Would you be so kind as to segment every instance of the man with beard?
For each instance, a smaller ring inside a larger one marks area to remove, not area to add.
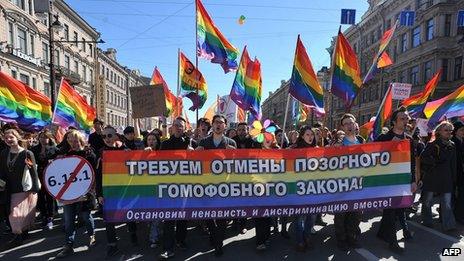
[[[213,117],[212,126],[213,130],[212,134],[205,138],[200,141],[196,150],[223,149],[236,149],[237,146],[235,141],[225,136],[225,130],[227,123],[227,119],[222,115],[216,115]],[[225,235],[225,231],[227,223],[227,220],[223,219],[216,219],[214,220],[208,220],[207,224],[211,237],[215,250],[214,254],[217,256],[223,256],[223,242]]]

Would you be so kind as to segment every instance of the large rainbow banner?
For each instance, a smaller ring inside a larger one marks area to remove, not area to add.
[[[146,221],[158,219],[229,219],[251,217],[286,216],[321,213],[330,213],[404,207],[410,206],[413,201],[411,190],[410,146],[408,141],[394,141],[342,147],[283,150],[215,150],[193,151],[105,151],[103,155],[103,178],[104,212],[105,220],[112,222],[137,221]]]

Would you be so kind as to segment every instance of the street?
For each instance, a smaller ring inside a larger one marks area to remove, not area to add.
[[[436,216],[434,229],[422,226],[418,214],[411,215],[411,220],[408,221],[410,228],[414,233],[414,240],[404,242],[401,230],[397,234],[401,246],[405,246],[406,250],[402,256],[395,255],[388,250],[388,245],[376,237],[378,227],[382,212],[373,212],[364,214],[361,224],[362,235],[360,241],[363,248],[349,251],[345,253],[337,249],[334,236],[333,215],[324,215],[323,220],[329,224],[325,227],[315,226],[317,233],[311,237],[315,248],[304,253],[296,252],[292,226],[290,227],[289,232],[292,238],[286,239],[275,233],[271,236],[270,244],[267,250],[259,252],[255,249],[254,229],[252,220],[248,220],[248,232],[242,236],[230,227],[227,232],[223,256],[218,258],[213,255],[213,250],[209,243],[208,236],[194,226],[190,226],[187,238],[188,249],[184,251],[177,249],[176,256],[171,260],[298,260],[416,260],[463,260],[462,257],[445,257],[441,256],[443,248],[453,247],[464,250],[464,226],[459,224],[457,230],[450,233],[442,233]],[[54,260],[54,256],[59,252],[64,241],[64,234],[61,227],[61,220],[57,218],[53,230],[49,231],[38,229],[31,231],[31,235],[24,245],[0,253],[0,259],[5,260]],[[162,248],[151,249],[148,244],[148,225],[141,222],[138,227],[139,246],[132,246],[124,225],[119,225],[118,230],[120,254],[110,260],[157,260]],[[89,251],[86,246],[87,238],[83,227],[79,228],[76,238],[77,245],[75,249],[75,253],[65,260],[104,260],[106,253],[106,236],[104,226],[101,218],[97,218],[96,222],[97,232],[97,246]],[[10,236],[2,235],[0,243],[3,246]],[[436,213],[436,204],[433,212]]]

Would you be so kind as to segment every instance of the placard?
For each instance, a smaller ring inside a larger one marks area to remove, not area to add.
[[[150,117],[163,116],[167,114],[164,90],[162,85],[150,85],[148,86],[129,87],[131,97],[132,111],[132,116],[135,120],[135,118],[145,118]]]

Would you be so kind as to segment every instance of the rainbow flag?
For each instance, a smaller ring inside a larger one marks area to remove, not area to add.
[[[164,92],[165,96],[166,109],[167,113],[164,116],[168,117],[172,115],[177,106],[178,102],[178,97],[175,96],[170,90],[167,84],[163,78],[156,66],[151,77],[150,85],[162,85],[163,87]]]
[[[375,120],[371,120],[359,127],[359,135],[363,137],[364,139],[368,140],[373,128]]]
[[[432,128],[441,120],[445,117],[448,118],[456,117],[464,115],[464,85],[463,85],[452,93],[440,99],[430,102],[428,102],[424,110],[425,116],[429,119],[428,124],[429,127]]]
[[[258,59],[251,60],[248,54],[247,50],[245,45],[239,67],[237,71],[233,85],[230,94],[231,99],[236,103],[238,107],[246,111],[248,110],[252,113],[258,118],[260,118],[261,111],[260,108],[260,104],[262,92],[262,83],[260,63]]]
[[[392,86],[390,85],[387,91],[376,115],[375,121],[374,121],[373,125],[372,140],[376,140],[381,133],[384,126],[387,120],[390,116],[392,112],[393,105],[392,96]]]
[[[30,131],[38,131],[47,125],[50,124],[52,116],[51,107],[51,102],[49,98],[19,81],[0,71],[0,120],[6,122],[15,123],[22,129]]]
[[[181,51],[180,54],[179,65],[180,79],[180,83],[183,96],[188,97],[192,101],[193,105],[189,109],[193,111],[202,108],[207,99],[207,84],[202,74],[190,61]]]
[[[325,112],[323,102],[323,90],[319,83],[315,73],[309,57],[303,44],[300,39],[299,34],[298,36],[294,61],[294,64],[290,81],[289,93],[296,99],[302,103],[315,109],[320,112]]]
[[[81,96],[77,92],[64,78],[62,78],[59,91],[58,98],[54,113],[52,122],[56,124],[65,129],[69,127],[73,127],[79,129],[89,132],[93,125],[93,121],[96,117],[96,112],[94,108],[87,104],[86,100]]]
[[[426,105],[428,100],[433,94],[436,87],[437,86],[441,76],[442,72],[441,68],[432,78],[426,85],[424,91],[417,94],[406,99],[402,102],[402,106],[406,107],[409,113],[412,117],[421,117],[423,111]]]
[[[379,62],[381,66],[383,63],[388,63],[387,58],[387,56],[391,63],[391,60],[388,55],[384,53],[393,36],[397,26],[398,22],[398,20],[396,20],[394,25],[388,30],[384,33],[382,37],[377,55],[374,58],[373,63],[365,76],[363,80],[363,84],[364,84],[373,78],[378,71],[378,69],[383,67],[379,67]]]
[[[196,0],[197,12],[197,46],[198,56],[209,60],[213,63],[217,63],[221,65],[225,73],[236,70],[238,66],[236,60],[238,57],[239,51],[233,45],[232,46],[215,25],[200,0]]]
[[[377,68],[383,68],[392,65],[393,63],[391,59],[386,51],[384,51],[379,58],[377,64]]]
[[[339,31],[333,58],[333,69],[331,89],[332,93],[344,101],[347,107],[351,105],[361,87],[362,83],[360,75],[360,70],[356,54],[349,43],[346,39],[341,31]]]

